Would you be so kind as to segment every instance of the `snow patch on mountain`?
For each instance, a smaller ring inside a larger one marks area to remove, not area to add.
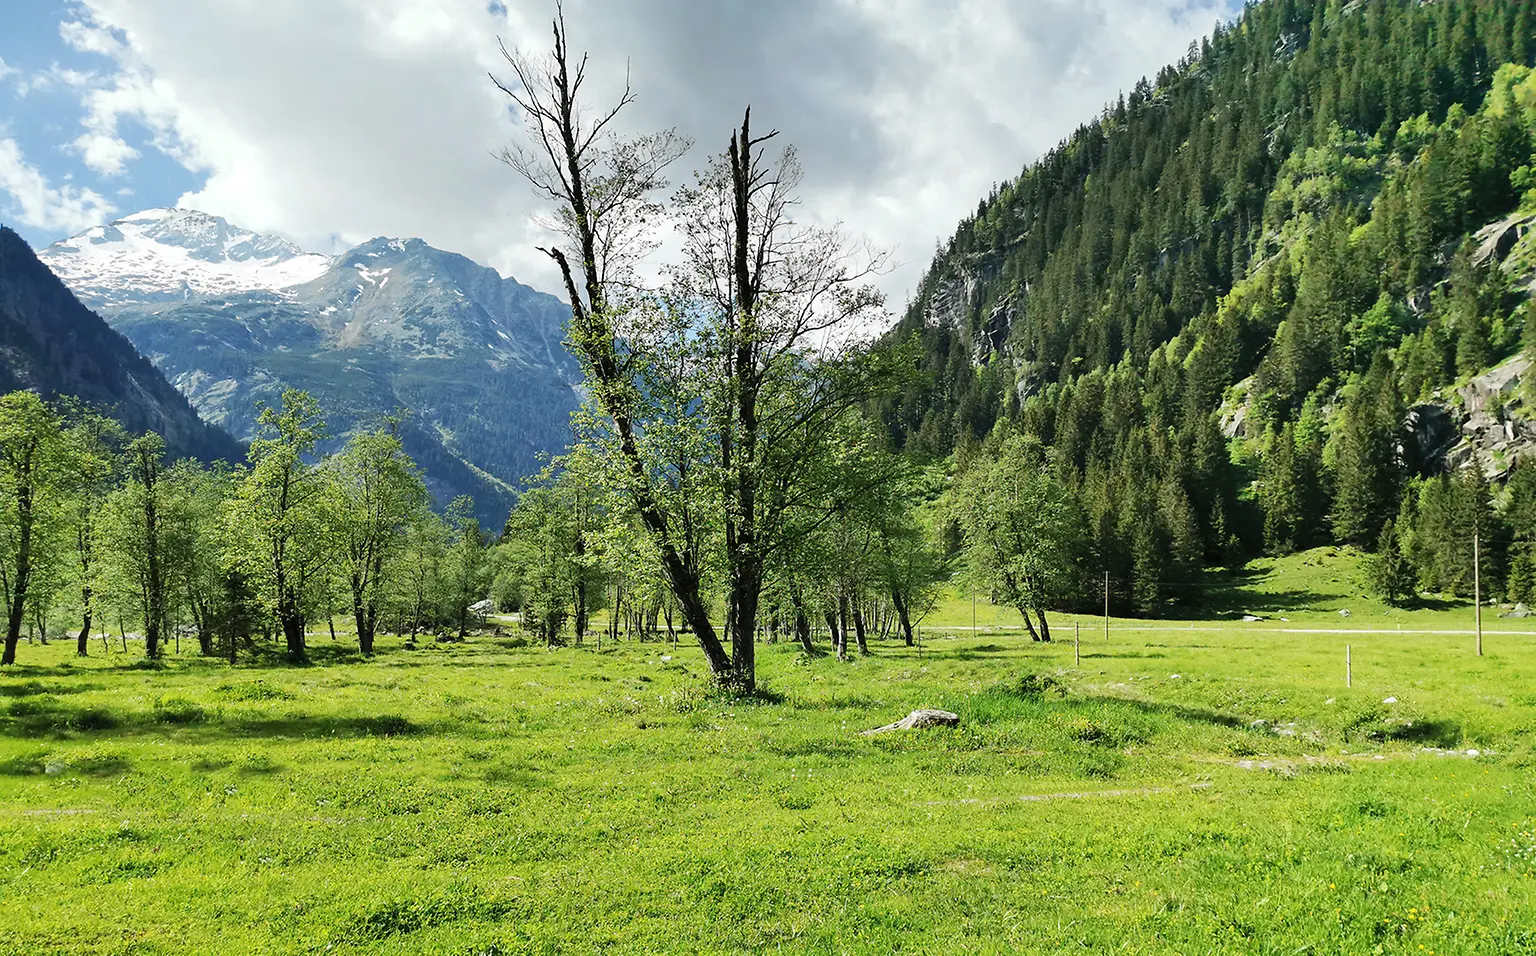
[[[333,265],[332,257],[307,252],[280,237],[267,236],[234,226],[220,217],[186,209],[156,209],[139,212],[56,243],[38,254],[45,264],[90,305],[113,307],[247,293],[259,290],[287,290],[319,278]]]

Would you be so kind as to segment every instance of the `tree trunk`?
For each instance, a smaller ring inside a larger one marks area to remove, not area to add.
[[[1051,642],[1049,627],[1044,609],[1037,609],[1036,613],[1038,614],[1041,634],[1040,639],[1043,642]]]
[[[367,612],[362,591],[362,583],[354,573],[350,581],[353,601],[353,613],[360,652],[366,656],[372,655],[374,642],[373,622]],[[334,641],[334,628],[332,624],[332,636]]]
[[[914,643],[913,629],[907,605],[899,591],[893,590],[892,595],[893,604],[897,614],[906,646],[911,647]]]
[[[730,598],[728,626],[732,645],[732,683],[737,689],[749,693],[755,690],[755,636],[762,584],[760,568],[755,560],[747,560],[737,571]]]
[[[278,617],[286,642],[288,659],[291,664],[302,664],[307,662],[307,654],[304,618],[299,609],[298,595],[284,587],[278,609]]]
[[[852,612],[858,649],[861,656],[869,656],[869,651],[867,640],[865,618],[861,608],[854,606]]]
[[[0,665],[14,665],[24,616],[26,597],[31,574],[31,543],[33,519],[31,487],[29,482],[23,482],[17,492],[18,543],[15,582],[8,611],[7,628],[4,649],[0,654]]]
[[[580,560],[587,550],[583,534],[576,534],[573,551],[576,558],[578,567],[573,597],[573,624],[576,644],[581,644],[588,630],[589,618],[586,577],[580,565]]]
[[[796,636],[807,656],[815,656],[815,648],[812,642],[811,628],[801,593],[797,587],[791,590],[790,595],[794,613],[794,628]]]
[[[77,655],[81,657],[88,656],[88,649],[89,633],[92,622],[91,591],[90,586],[83,586],[82,593],[84,606],[82,626],[77,639]]]
[[[841,660],[847,660],[847,649],[849,625],[849,602],[846,594],[839,594],[837,605],[838,629],[837,658]]]
[[[1033,642],[1039,642],[1041,639],[1035,627],[1030,615],[1030,608],[1024,607],[1020,609],[1024,624]]]

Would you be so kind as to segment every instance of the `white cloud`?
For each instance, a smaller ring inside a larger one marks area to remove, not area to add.
[[[95,85],[101,82],[97,74],[63,67],[58,64],[52,64],[48,69],[25,76],[16,81],[16,91],[18,96],[26,96],[34,92],[50,92],[65,88],[81,88]],[[0,69],[0,77],[4,77],[6,72]],[[16,73],[21,71],[13,69],[8,72]]]
[[[0,211],[25,225],[40,229],[76,232],[103,221],[116,210],[108,201],[92,190],[68,184],[53,187],[37,169],[26,163],[19,147],[13,139],[0,138],[0,191],[10,199]]]
[[[108,56],[119,56],[125,48],[112,33],[101,24],[87,21],[65,21],[60,24],[60,36],[68,46],[80,52],[98,54]]]
[[[567,0],[573,40],[593,52],[593,87],[612,90],[628,67],[640,98],[627,120],[632,128],[676,127],[702,145],[690,168],[725,141],[749,101],[758,123],[775,126],[800,147],[807,170],[804,209],[821,219],[839,219],[895,252],[904,266],[886,280],[897,304],[916,281],[932,249],[996,182],[1011,177],[1141,76],[1173,60],[1235,4],[1225,0],[784,0],[769,4],[727,4],[712,0]],[[116,174],[133,155],[117,128],[125,116],[146,124],[160,146],[208,180],[181,201],[257,229],[279,231],[318,249],[379,235],[416,235],[555,290],[537,245],[536,202],[492,155],[517,133],[486,72],[505,73],[494,40],[544,46],[553,3],[529,0],[500,16],[483,0],[268,0],[262,3],[208,3],[203,0],[82,0],[88,16],[60,28],[67,43],[114,59],[117,76],[88,93],[83,131],[72,147],[99,173]]]
[[[0,80],[19,71],[17,69],[8,65],[3,58],[0,58]]]

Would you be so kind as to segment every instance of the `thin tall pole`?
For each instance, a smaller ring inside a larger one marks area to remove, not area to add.
[[[1351,646],[1347,644],[1346,647],[1346,688],[1352,687],[1352,655]]]
[[[1080,623],[1074,620],[1074,642],[1075,664],[1079,668],[1081,661],[1080,654]]]
[[[1110,575],[1107,569],[1104,574],[1104,631],[1106,643],[1109,639],[1109,595]]]
[[[1480,545],[1478,532],[1474,529],[1474,589],[1475,611],[1476,641],[1476,656],[1483,656],[1481,617],[1480,564]]]

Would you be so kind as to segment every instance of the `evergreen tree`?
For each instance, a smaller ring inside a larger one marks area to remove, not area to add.
[[[1386,603],[1396,606],[1404,605],[1413,598],[1415,577],[1412,565],[1405,555],[1394,523],[1389,520],[1384,526],[1378,540],[1375,552],[1368,558],[1365,566],[1368,584],[1372,591]]]
[[[1344,406],[1343,424],[1335,444],[1335,490],[1332,520],[1334,534],[1340,542],[1366,546],[1376,542],[1382,527],[1396,508],[1399,480],[1398,438],[1402,413],[1390,362],[1384,354],[1379,354],[1369,373],[1356,384]]]

